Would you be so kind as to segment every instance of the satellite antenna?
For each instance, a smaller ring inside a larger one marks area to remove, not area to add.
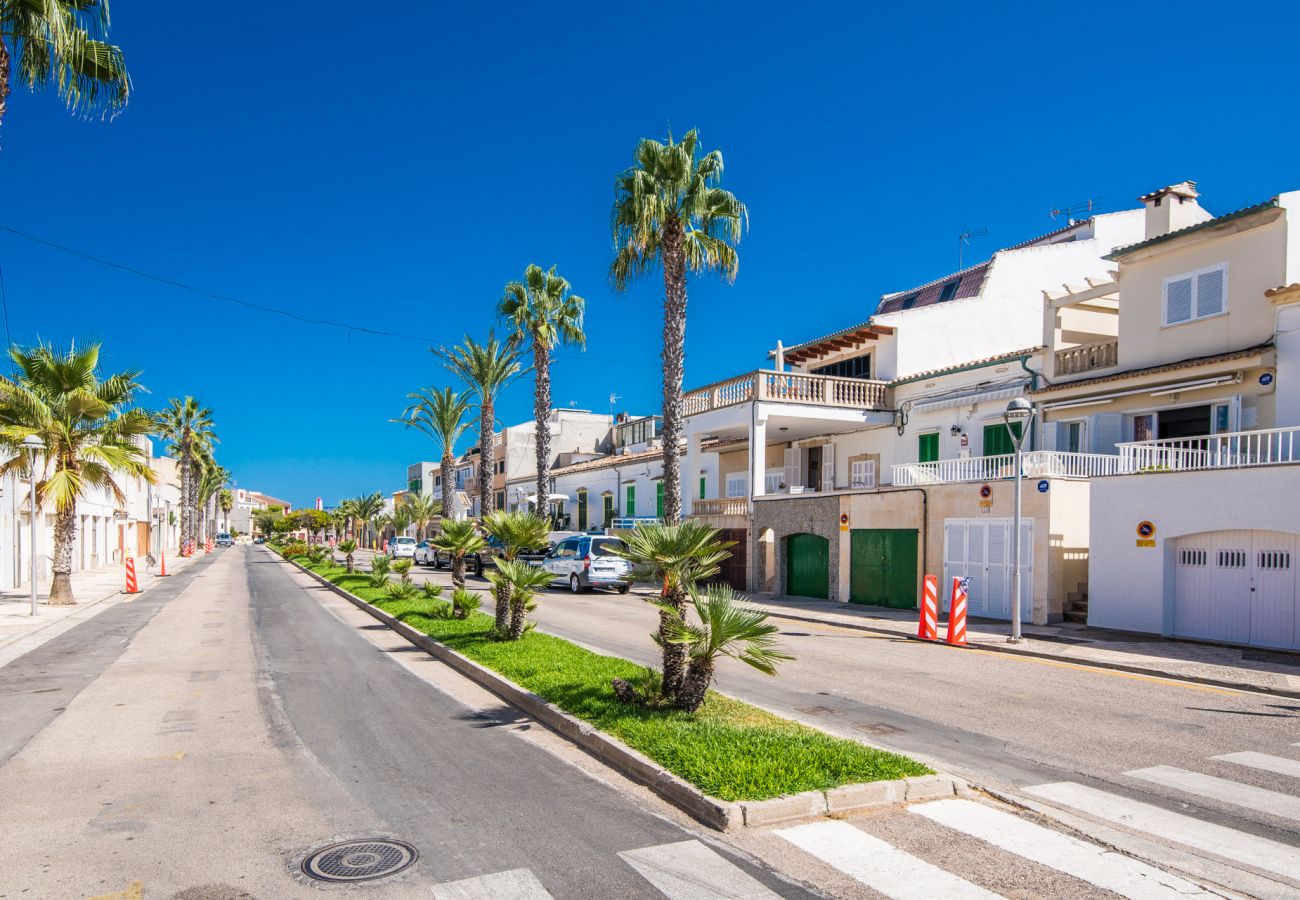
[[[963,267],[963,253],[964,247],[970,244],[972,238],[984,236],[988,234],[988,228],[981,226],[976,228],[964,228],[958,239],[959,246],[958,251],[958,270],[960,271]]]
[[[1063,217],[1067,218],[1068,223],[1072,225],[1076,223],[1075,214],[1085,212],[1090,214],[1093,210],[1095,205],[1099,203],[1100,198],[1090,198],[1084,201],[1052,209],[1049,214],[1053,220]]]

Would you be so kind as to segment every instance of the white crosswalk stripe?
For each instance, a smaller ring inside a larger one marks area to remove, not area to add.
[[[880,893],[897,900],[963,900],[967,898],[985,900],[998,896],[947,871],[909,854],[842,821],[826,821],[775,831],[777,835]]]
[[[516,869],[435,885],[432,890],[434,900],[552,900],[552,896],[528,869]]]
[[[1300,849],[1264,838],[1169,811],[1159,807],[1071,782],[1061,782],[1026,788],[1027,793],[1113,823],[1265,871],[1293,879],[1300,870]]]
[[[666,897],[673,900],[778,900],[778,896],[742,869],[698,841],[689,840],[681,842],[622,852],[618,855]]]
[[[1300,778],[1300,761],[1256,752],[1247,751],[1226,754],[1213,757],[1213,759],[1284,775]]]
[[[1248,808],[1283,818],[1300,821],[1300,797],[1292,796],[1269,790],[1171,766],[1157,766],[1144,769],[1129,771],[1126,775],[1205,798]]]
[[[1187,881],[1135,860],[1104,848],[1037,825],[1010,813],[1000,811],[972,801],[955,799],[937,801],[910,807],[910,811],[950,828],[974,837],[1006,851],[1134,900],[1204,896],[1214,896]]]

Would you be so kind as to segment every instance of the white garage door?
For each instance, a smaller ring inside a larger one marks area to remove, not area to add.
[[[951,593],[951,580],[955,577],[969,577],[968,600],[969,615],[1010,620],[1012,601],[1011,535],[1013,524],[1011,519],[982,519],[945,519],[944,580],[940,588],[942,606],[946,609]],[[1033,520],[1021,520],[1021,619],[1026,622],[1032,619],[1032,581]]]
[[[1288,649],[1300,649],[1300,599],[1295,569],[1298,546],[1297,535],[1277,532],[1238,530],[1199,534],[1178,539],[1175,555],[1174,635]]]

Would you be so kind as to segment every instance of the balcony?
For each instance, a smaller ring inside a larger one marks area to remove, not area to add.
[[[684,398],[685,415],[692,415],[755,401],[798,404],[861,410],[882,410],[887,408],[887,382],[766,370],[759,370],[688,392]]]
[[[1055,351],[1054,376],[1074,375],[1118,365],[1118,340],[1114,339]]]
[[[694,500],[692,506],[692,517],[749,516],[749,499],[745,497],[735,497],[731,498],[705,499]]]
[[[1006,454],[942,460],[933,462],[893,465],[892,470],[893,484],[899,486],[927,485],[996,480],[1015,476],[1015,454]],[[1025,477],[1087,478],[1108,475],[1124,474],[1130,470],[1122,456],[1103,454],[1073,453],[1052,451],[1030,451],[1023,454],[1023,472]]]
[[[1291,427],[1227,433],[1206,436],[1123,443],[1117,445],[1126,472],[1137,473],[1251,467],[1300,463],[1300,427]]]

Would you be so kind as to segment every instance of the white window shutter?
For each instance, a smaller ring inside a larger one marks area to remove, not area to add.
[[[1196,314],[1198,318],[1217,314],[1223,312],[1225,307],[1225,271],[1221,268],[1210,270],[1196,275]]]
[[[835,453],[833,444],[827,444],[822,447],[822,480],[821,491],[826,492],[833,491],[835,486]]]
[[[869,460],[854,460],[851,464],[850,486],[854,488],[870,488],[875,487],[875,461]]]
[[[1166,324],[1175,324],[1190,321],[1193,315],[1192,302],[1192,294],[1193,282],[1191,277],[1168,281],[1165,286],[1165,318]]]
[[[787,448],[784,452],[784,479],[789,489],[801,485],[800,448]]]

